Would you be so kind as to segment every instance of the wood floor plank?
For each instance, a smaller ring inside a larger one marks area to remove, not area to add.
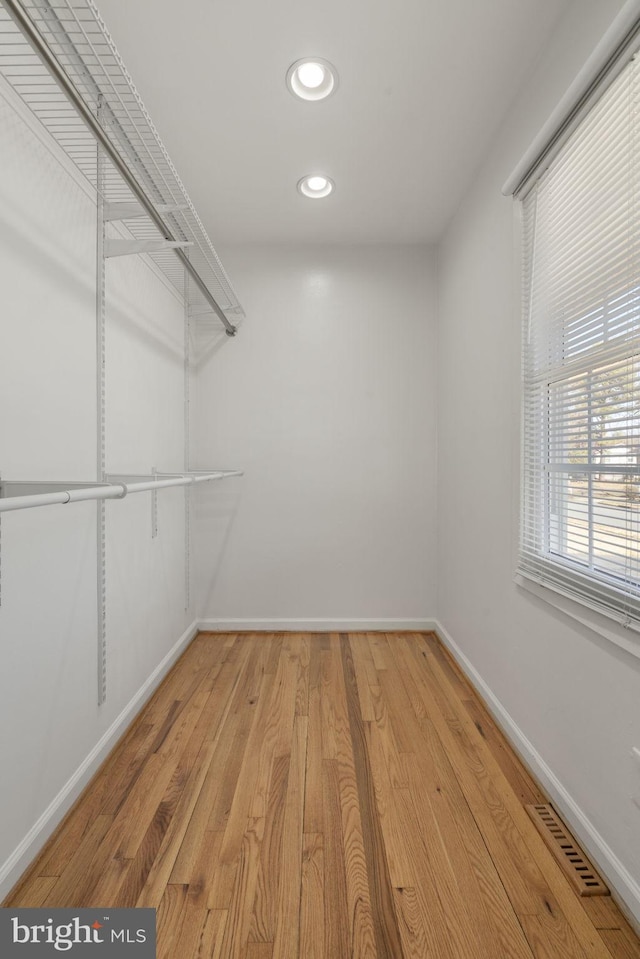
[[[304,820],[304,831],[311,834],[320,833],[322,829],[323,816],[322,809],[322,721],[320,684],[320,649],[318,644],[314,644],[311,649],[310,664],[310,679],[308,711],[307,762],[305,785]]]
[[[524,813],[523,801],[545,799],[458,668],[433,635],[409,633],[315,634],[200,633],[180,659],[6,901],[13,906],[156,906],[159,957],[170,959],[508,959],[640,959],[640,941],[611,899],[578,899]]]
[[[364,845],[358,784],[356,773],[351,725],[349,713],[350,709],[357,712],[356,720],[362,725],[355,671],[349,640],[347,634],[340,634],[340,669],[337,673],[336,699],[344,704],[337,730],[337,745],[343,842],[346,876],[347,903],[350,925],[349,933],[351,953],[354,957],[371,955],[375,950],[375,939],[366,855]],[[351,689],[346,689],[348,683]]]
[[[39,908],[45,906],[46,901],[58,882],[58,878],[54,876],[37,876],[30,879],[29,884],[25,886],[22,893],[21,903],[27,905],[31,908]],[[11,901],[7,900],[7,905],[11,905]]]
[[[221,959],[222,953],[222,945],[227,915],[226,911],[207,910],[202,908],[201,903],[194,903],[189,892],[184,909],[183,919],[179,935],[175,940],[175,957],[182,956],[192,959]]]
[[[273,954],[274,959],[286,959],[299,953],[301,878],[303,843],[303,814],[308,718],[303,715],[297,715],[294,722],[292,745],[285,803],[282,844],[281,875],[278,890],[278,899]]]
[[[275,679],[273,674],[261,673],[260,684],[255,686],[255,695],[249,697],[246,707],[252,711],[253,717],[249,734],[234,789],[232,802],[223,836],[216,879],[209,896],[209,908],[228,908],[230,901],[240,856],[247,819],[249,818],[256,784],[255,772],[261,751],[264,725],[270,700],[270,695]]]
[[[68,862],[62,873],[60,878],[51,889],[45,901],[48,907],[63,907],[68,903],[74,901],[76,892],[81,886],[89,866],[97,852],[105,835],[113,824],[113,816],[97,816],[92,827],[85,835]],[[29,895],[30,904],[33,896]]]
[[[621,956],[625,959],[631,955],[634,959],[640,959],[640,939],[618,907],[611,896],[602,896],[600,897],[581,897],[580,901],[583,908],[614,956],[618,954],[612,947],[610,943],[616,943]],[[603,935],[604,931],[620,933],[612,937]]]
[[[189,771],[176,813],[168,828],[137,905],[157,907],[167,882],[182,884],[190,881],[191,870],[197,858],[197,851],[209,817],[209,809],[201,805],[201,815],[194,826],[189,843],[184,842],[196,807],[209,777],[216,778],[216,769],[213,765],[214,758],[220,756],[218,749],[223,729],[231,707],[233,693],[238,680],[238,673],[229,668],[221,670],[208,704],[198,721],[189,745],[194,749],[202,742]],[[178,865],[178,858],[182,851],[182,859]]]
[[[202,950],[206,924],[209,919],[210,912],[201,902],[197,902],[188,894],[185,904],[180,931],[175,940],[175,956],[196,956]],[[225,914],[219,911],[218,915]]]
[[[369,686],[373,686],[378,684],[378,678],[376,669],[371,652],[368,633],[350,633],[349,637],[357,678],[359,665],[363,672],[363,678]]]
[[[172,790],[164,797],[157,810],[134,857],[130,861],[129,867],[120,878],[117,886],[109,895],[108,901],[122,908],[131,908],[135,906],[157,857],[170,824],[174,819],[180,796],[180,785],[172,780]],[[104,896],[101,885],[95,896]]]
[[[521,917],[521,921],[535,959],[555,959],[559,956],[568,959],[589,959],[589,954],[585,952],[575,935],[570,925],[561,917],[536,915]]]
[[[602,896],[600,897],[586,897],[582,899],[582,904],[584,909],[587,913],[595,928],[600,929],[618,929],[627,924],[625,919],[613,900],[611,896]]]
[[[503,735],[491,718],[475,699],[471,700],[464,700],[464,706],[481,736],[485,739],[489,748],[515,793],[524,805],[530,804],[534,805],[546,802],[546,798],[542,792],[525,772],[514,756]]]
[[[413,753],[419,734],[419,726],[417,718],[414,714],[397,666],[397,659],[395,655],[392,663],[378,675],[381,693],[387,708],[388,720],[391,729],[393,742],[398,753]],[[398,786],[406,786],[407,782],[401,782]]]
[[[337,759],[336,725],[335,710],[337,705],[333,696],[332,692],[338,667],[337,654],[334,647],[320,651],[320,681],[319,686],[322,742],[322,760],[333,760]]]
[[[324,862],[323,837],[319,834],[304,834],[303,839],[303,853],[301,879],[300,938],[299,954],[307,959],[325,959],[324,946]]]
[[[415,888],[404,886],[393,890],[395,908],[403,950],[402,955],[404,959],[424,959],[433,955],[427,942],[426,929],[427,918],[424,913]]]
[[[367,754],[374,790],[376,815],[380,825],[390,882],[395,889],[413,885],[414,879],[409,856],[398,817],[398,813],[385,759],[379,730],[375,723],[365,723],[365,738]]]
[[[255,897],[251,920],[250,937],[253,941],[274,942],[276,929],[279,886],[279,878],[282,873],[282,852],[285,808],[290,764],[290,754],[286,754],[275,759],[273,763],[265,819],[265,830],[261,846]]]
[[[273,953],[273,943],[268,943],[248,942],[245,954],[245,959],[272,959]]]
[[[264,819],[251,819],[247,823],[231,902],[226,923],[222,947],[222,955],[227,959],[242,959],[247,949],[257,877],[260,847],[264,832]]]
[[[374,665],[377,671],[383,671],[387,669],[389,652],[384,634],[375,632],[367,634],[369,647]]]
[[[358,691],[358,698],[360,706],[361,719],[366,722],[375,720],[374,708],[369,685],[378,685],[378,679],[368,643],[364,635],[350,636],[350,642]]]
[[[342,661],[347,703],[348,715],[360,809],[363,843],[368,878],[376,954],[378,959],[391,959],[403,955],[381,826],[376,807],[376,796],[366,742],[365,727],[362,720],[353,660],[346,637],[341,644]],[[340,953],[327,952],[328,957]],[[325,829],[324,836],[327,844],[327,834]]]
[[[140,904],[141,897],[145,904],[157,906],[169,877],[190,812],[193,807],[212,760],[214,749],[213,744],[205,739],[205,729],[198,722],[185,745],[176,765],[173,775],[142,841],[132,857],[131,865],[121,883],[117,895],[119,905],[130,907]]]
[[[202,929],[197,951],[191,959],[222,959],[223,953],[222,953],[226,923],[228,918],[228,913],[224,911],[209,910]]]
[[[380,694],[384,698],[388,720],[392,733],[392,740],[397,754],[410,754],[414,752],[416,743],[419,739],[419,723],[414,714],[398,669],[393,665],[379,674]],[[399,775],[403,781],[397,785],[407,785],[403,777],[404,771]]]
[[[254,716],[254,710],[245,703],[243,707],[239,712],[234,713],[231,723],[221,733],[228,736],[225,766],[216,769],[217,785],[214,798],[210,808],[207,823],[207,829],[216,831],[225,830],[233,802],[238,778],[242,764]]]
[[[375,722],[378,731],[390,782],[393,788],[406,788],[408,784],[405,769],[391,723],[389,705],[382,686],[371,687],[375,718]]]
[[[178,884],[187,882],[202,840],[206,833],[223,831],[209,828],[209,820],[222,784],[222,777],[234,745],[235,732],[240,723],[239,714],[227,715],[221,726],[217,740],[207,744],[212,753],[208,768],[203,767],[204,777],[201,783],[199,776],[187,800],[184,816],[179,819],[166,838],[163,853],[155,868],[155,891],[148,889],[149,905],[157,892],[161,893],[163,882],[169,881]],[[167,870],[171,872],[167,881]]]
[[[398,819],[401,825],[401,832],[411,864],[412,882],[422,914],[429,915],[430,921],[425,926],[427,954],[449,959],[495,954],[469,919],[468,906],[464,901],[449,863],[441,853],[438,837],[434,829],[428,830],[426,824],[419,822],[409,789],[394,790],[394,796],[398,809]]]
[[[126,749],[122,749],[122,761],[112,770],[108,771],[104,778],[104,794],[100,802],[99,808],[101,814],[116,815],[141,772],[146,761],[152,752],[152,744],[158,729],[151,723],[137,725],[136,734],[131,740]]]
[[[347,914],[346,872],[342,833],[342,821],[340,805],[339,774],[338,765],[335,759],[324,759],[323,764],[323,807],[324,825],[323,829],[325,870],[324,877],[324,953],[327,958],[350,955],[349,918]]]
[[[269,648],[267,660],[265,666],[265,672],[270,673],[276,673],[278,668],[282,647],[284,640],[284,633],[275,633],[270,635]]]
[[[265,812],[265,831],[258,864],[255,899],[251,917],[250,940],[274,943],[276,936],[277,918],[284,839],[283,833],[293,737],[301,644],[297,635],[285,639],[282,644],[265,725],[263,747],[258,758],[252,812],[257,809]]]
[[[173,959],[177,956],[176,947],[182,928],[188,896],[188,886],[184,885],[170,884],[166,888],[159,906],[156,919],[157,937],[157,959]]]
[[[302,635],[301,641],[298,670],[297,686],[296,691],[295,715],[301,715],[308,716],[310,677],[310,662],[311,640],[310,635]]]
[[[607,929],[601,931],[600,935],[611,953],[617,959],[640,959],[640,943],[637,936],[631,931],[627,929]]]
[[[266,714],[263,738],[256,773],[256,781],[250,813],[253,818],[265,818],[269,786],[274,761],[284,754],[290,754],[293,723],[295,711],[298,676],[298,662],[292,645],[293,640],[289,638],[279,643],[279,654],[274,681],[271,687],[270,701]]]

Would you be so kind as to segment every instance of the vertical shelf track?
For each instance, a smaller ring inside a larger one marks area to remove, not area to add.
[[[97,442],[97,481],[103,484],[106,480],[106,315],[105,258],[104,253],[105,229],[104,206],[105,158],[101,147],[97,143],[96,150],[97,212],[96,299],[96,398],[97,420],[96,438]],[[97,528],[97,629],[98,705],[105,704],[107,693],[107,647],[106,624],[106,502],[100,499],[96,504]],[[99,100],[97,114],[101,123],[102,105]]]
[[[0,514],[0,609],[2,606],[2,518]],[[1,481],[1,474],[0,476],[0,483]]]
[[[185,472],[189,472],[191,456],[190,452],[191,434],[190,401],[191,355],[191,330],[189,304],[189,275],[185,270],[184,279],[184,456],[183,463]],[[191,598],[190,584],[191,574],[191,488],[186,486],[184,491],[185,501],[185,603],[184,607],[185,611],[189,609]]]

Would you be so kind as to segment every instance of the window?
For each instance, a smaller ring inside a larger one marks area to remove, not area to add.
[[[640,241],[638,230],[640,219],[640,63],[633,58],[579,124],[543,173],[527,187],[522,199],[524,273],[523,428],[523,484],[519,568],[524,575],[640,630]]]

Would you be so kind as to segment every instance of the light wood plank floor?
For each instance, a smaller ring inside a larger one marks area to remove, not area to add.
[[[506,743],[483,706],[432,634],[199,634],[4,905],[43,906],[152,906],[158,909],[158,956],[164,959],[347,959],[364,956],[373,959],[640,959],[640,944],[610,898],[581,899],[574,893],[522,807],[545,799]]]

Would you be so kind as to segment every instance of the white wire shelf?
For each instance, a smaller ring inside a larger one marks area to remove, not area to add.
[[[180,473],[130,474],[115,481],[115,477],[110,474],[110,482],[106,483],[51,481],[0,481],[0,513],[52,505],[65,505],[69,503],[94,500],[121,499],[130,494],[157,490],[165,488],[185,486],[244,475],[243,470],[192,471]]]
[[[9,13],[9,7],[24,12],[94,118],[98,119],[112,147],[178,242],[189,244],[187,256],[211,295],[233,326],[244,314],[233,287],[94,3],[88,0],[4,0],[0,7],[0,72],[84,176],[96,190],[96,139],[77,109]],[[136,241],[159,240],[158,227],[148,215],[135,215],[138,200],[112,162],[106,161],[103,196],[108,208],[115,212]],[[172,249],[147,253],[181,295],[185,292],[184,264]],[[196,283],[189,282],[188,309],[193,316],[215,318],[214,310]]]

